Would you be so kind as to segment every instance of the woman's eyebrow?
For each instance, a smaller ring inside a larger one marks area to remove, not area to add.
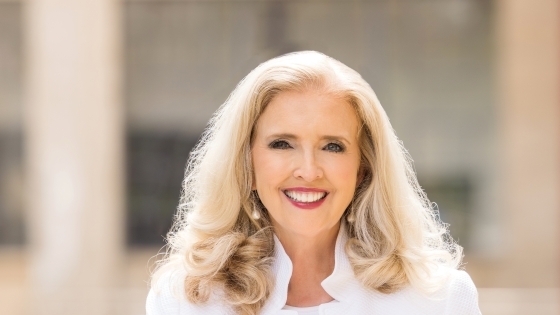
[[[350,144],[351,142],[343,136],[326,135],[322,137],[322,139],[327,140],[333,140],[348,143],[346,144]]]
[[[291,139],[297,139],[298,137],[296,135],[288,133],[275,133],[270,135],[266,137],[269,138],[274,138]]]

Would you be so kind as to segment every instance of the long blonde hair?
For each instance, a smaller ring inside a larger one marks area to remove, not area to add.
[[[270,220],[262,204],[251,193],[252,182],[251,141],[256,121],[276,94],[289,90],[301,91],[314,88],[342,97],[355,108],[362,125],[360,133],[361,165],[364,176],[355,193],[351,206],[356,219],[347,229],[349,239],[346,250],[356,276],[365,287],[389,294],[410,285],[424,292],[432,292],[442,285],[444,279],[435,275],[442,267],[457,268],[462,257],[462,249],[450,237],[418,183],[407,153],[395,134],[383,109],[374,92],[358,73],[338,61],[318,52],[304,51],[278,57],[261,64],[242,80],[212,118],[200,141],[192,152],[187,165],[182,195],[172,230],[167,236],[168,250],[152,278],[152,285],[156,284],[157,278],[170,270],[184,270],[184,295],[191,303],[205,303],[214,289],[221,290],[224,300],[240,314],[257,314],[270,294],[273,284],[270,274],[274,244]],[[260,220],[253,219],[251,213],[255,207],[262,213]]]

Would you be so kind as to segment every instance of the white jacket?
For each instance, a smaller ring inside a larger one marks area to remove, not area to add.
[[[326,315],[344,314],[349,315],[360,314],[401,315],[480,315],[477,291],[469,275],[463,271],[453,270],[446,286],[434,297],[428,298],[410,287],[391,294],[384,294],[364,288],[354,276],[350,263],[344,249],[348,237],[342,227],[337,239],[335,250],[335,267],[333,273],[321,283],[326,292],[338,302],[323,305],[319,306],[319,314]],[[216,296],[204,305],[195,305],[185,300],[182,285],[184,274],[178,273],[168,273],[159,280],[156,288],[151,289],[147,298],[146,307],[147,315],[212,315],[233,314],[235,313]],[[270,296],[260,314],[265,315],[297,315],[297,311],[281,309],[286,305],[288,285],[292,271],[292,264],[278,239],[275,236],[275,258],[272,268],[272,274],[275,280],[275,285]]]

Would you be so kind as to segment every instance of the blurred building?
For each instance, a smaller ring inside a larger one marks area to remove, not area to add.
[[[482,314],[560,314],[560,238],[560,2],[556,0],[427,0],[423,1],[389,0],[352,1],[168,0],[0,0],[0,314],[143,314],[149,271],[163,242],[177,204],[186,160],[212,113],[223,103],[236,84],[260,62],[290,51],[318,49],[360,72],[377,93],[396,131],[413,158],[420,182],[459,242],[466,249],[465,267],[479,288]]]

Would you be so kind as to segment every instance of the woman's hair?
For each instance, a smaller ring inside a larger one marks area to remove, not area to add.
[[[167,237],[168,249],[152,279],[152,286],[162,274],[174,270],[182,270],[186,298],[193,303],[205,303],[217,288],[221,297],[240,314],[257,314],[270,294],[273,284],[270,273],[274,247],[270,218],[260,201],[251,193],[252,180],[251,142],[257,120],[275,96],[284,91],[302,91],[313,89],[340,97],[353,106],[361,123],[360,133],[361,167],[363,179],[357,188],[352,202],[342,219],[352,210],[356,220],[347,224],[348,242],[345,248],[356,277],[365,287],[386,293],[394,292],[410,284],[423,292],[433,292],[444,283],[442,267],[457,268],[462,258],[462,249],[450,238],[447,230],[418,184],[409,156],[394,132],[384,111],[373,90],[358,73],[335,59],[314,51],[303,51],[277,57],[261,64],[242,80],[226,101],[212,117],[201,139],[190,155],[185,174],[182,195],[172,230]],[[260,209],[261,217],[258,221],[250,216],[254,208]]]

